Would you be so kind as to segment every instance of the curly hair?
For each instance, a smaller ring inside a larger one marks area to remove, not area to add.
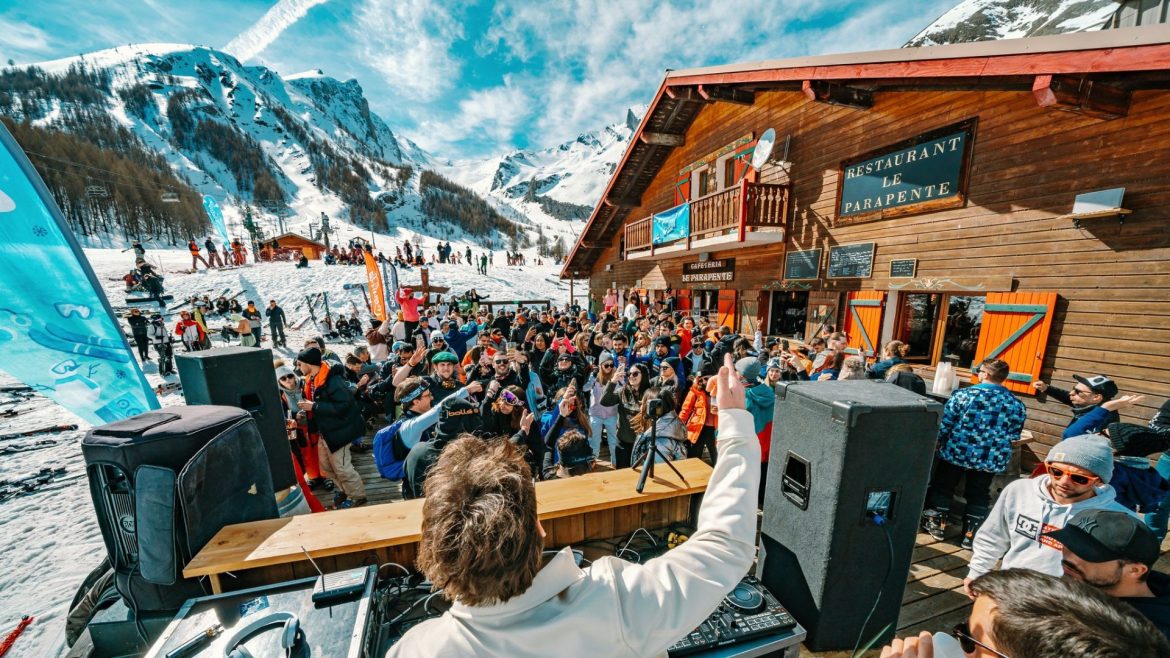
[[[475,436],[463,435],[448,445],[428,475],[417,566],[448,599],[468,605],[490,605],[506,601],[528,589],[540,568],[543,542],[537,530],[537,506],[532,474],[520,450],[507,440],[485,442]]]

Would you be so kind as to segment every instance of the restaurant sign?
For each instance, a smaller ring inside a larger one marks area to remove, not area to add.
[[[839,181],[838,218],[852,220],[879,219],[963,206],[966,202],[966,189],[973,142],[977,120],[973,118],[958,124],[953,124],[877,150],[842,163]]]
[[[735,272],[735,258],[730,259],[710,260],[683,264],[682,282],[687,283],[724,282],[733,281]]]

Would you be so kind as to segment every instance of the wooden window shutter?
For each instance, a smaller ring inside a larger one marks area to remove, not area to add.
[[[737,332],[736,315],[736,299],[737,295],[735,290],[720,290],[718,294],[717,309],[718,326],[727,326],[731,328],[733,332]]]
[[[676,206],[690,200],[691,196],[690,194],[691,180],[689,173],[682,176],[677,180],[675,185],[674,204]]]
[[[1045,354],[1057,297],[1056,292],[1020,292],[1016,293],[987,293],[982,324],[975,356],[976,364],[987,358],[1000,358],[1009,364],[1010,374],[1004,384],[1009,390],[1020,393],[1035,393],[1031,385],[1039,377]]]
[[[683,289],[675,291],[676,303],[675,311],[691,311],[693,307],[692,300],[692,291],[689,289]]]
[[[848,293],[844,329],[848,337],[848,347],[846,352],[850,354],[859,354],[868,358],[877,355],[880,350],[879,342],[885,304],[886,291],[856,291]]]

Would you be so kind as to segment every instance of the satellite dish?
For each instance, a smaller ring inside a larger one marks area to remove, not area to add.
[[[776,134],[774,128],[769,128],[762,134],[757,143],[752,156],[751,163],[752,168],[758,171],[769,160],[775,144]]]

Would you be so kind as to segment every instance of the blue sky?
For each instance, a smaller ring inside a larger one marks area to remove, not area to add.
[[[390,126],[439,156],[455,158],[493,155],[513,148],[550,146],[624,119],[625,108],[650,102],[665,70],[806,55],[899,47],[959,0],[695,0],[691,2],[639,0],[470,0],[463,2],[408,0],[213,0],[179,2],[170,0],[0,0],[0,62],[33,63],[129,43],[156,42],[189,43],[227,49],[247,64],[263,64],[285,75],[315,68],[341,80],[357,78],[373,108]]]

